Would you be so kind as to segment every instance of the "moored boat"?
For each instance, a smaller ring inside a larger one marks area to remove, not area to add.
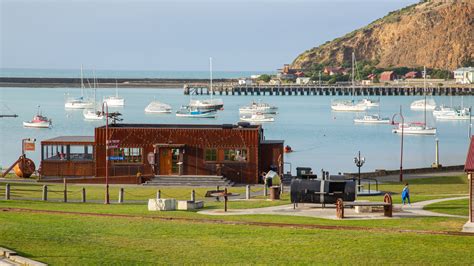
[[[368,107],[378,107],[380,105],[380,101],[379,100],[375,100],[367,98],[365,98],[360,101],[360,104],[366,105]]]
[[[182,107],[181,109],[176,112],[176,116],[179,117],[198,118],[215,118],[217,115],[216,111],[212,110],[203,110],[187,107]]]
[[[416,110],[420,111],[429,110],[427,111],[434,110],[436,107],[436,103],[434,99],[420,99],[422,100],[417,100],[411,103],[410,107],[412,110]]]
[[[83,112],[84,119],[89,120],[101,120],[105,118],[104,114],[100,111],[98,111],[94,109],[85,109]]]
[[[437,131],[436,128],[432,127],[427,127],[426,124],[422,123],[407,123],[401,124],[400,122],[397,127],[392,130],[393,133],[402,134],[403,131],[403,134],[416,135],[435,135]]]
[[[172,108],[170,105],[157,101],[153,101],[149,104],[148,104],[144,110],[147,113],[170,113],[172,112]]]
[[[451,112],[442,114],[435,116],[437,120],[470,120],[471,118],[471,113],[470,108],[464,108],[460,109],[456,109]]]
[[[44,117],[40,111],[40,107],[38,105],[38,111],[31,121],[24,121],[23,124],[24,127],[39,128],[50,128],[52,124],[52,121],[45,116]]]
[[[250,105],[239,108],[239,113],[242,114],[262,113],[265,114],[276,114],[278,110],[278,107],[270,105],[270,104],[259,101],[257,102],[253,101]]]
[[[388,124],[392,121],[388,118],[381,117],[377,114],[373,114],[371,115],[366,115],[361,118],[355,118],[354,121],[356,123],[360,123],[377,124]]]
[[[274,118],[261,113],[256,113],[249,116],[242,116],[241,115],[240,120],[248,122],[273,122],[274,120]]]
[[[365,111],[369,108],[366,105],[354,102],[355,101],[334,101],[331,106],[331,109],[334,111],[353,112],[360,112]]]

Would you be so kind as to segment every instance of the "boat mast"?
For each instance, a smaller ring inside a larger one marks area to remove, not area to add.
[[[85,96],[84,95],[84,90],[83,75],[83,67],[81,63],[81,97]]]
[[[212,57],[209,58],[210,70],[210,85],[211,97],[211,101],[213,97],[213,83],[212,68]]]
[[[116,98],[118,98],[118,87],[117,78],[116,81]]]
[[[354,80],[355,70],[354,66],[355,64],[355,54],[356,53],[352,52],[352,93],[353,97],[351,98],[354,98],[355,90],[355,78]]]
[[[426,95],[427,91],[426,93],[426,67],[424,66],[423,74],[424,82],[423,80],[424,91],[423,89],[424,93],[424,127],[426,127],[426,99],[427,101]]]

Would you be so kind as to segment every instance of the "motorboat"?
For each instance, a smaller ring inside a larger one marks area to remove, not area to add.
[[[451,112],[442,114],[436,116],[436,119],[441,120],[470,120],[471,118],[471,113],[470,108],[463,108],[461,109],[457,109]]]
[[[105,116],[101,111],[98,111],[94,109],[85,109],[83,112],[84,119],[87,120],[102,120],[106,117]]]
[[[182,107],[181,109],[176,112],[176,116],[179,117],[199,118],[215,118],[217,115],[216,111],[212,110],[204,110],[188,107]]]
[[[359,103],[367,106],[368,107],[378,107],[380,105],[380,101],[378,100],[374,100],[367,98],[362,99]]]
[[[334,101],[331,106],[331,109],[334,111],[354,112],[360,112],[365,111],[369,108],[365,105],[360,103],[356,103],[356,102],[352,100],[353,101]]]
[[[456,111],[455,108],[449,107],[442,105],[441,106],[437,106],[433,111],[433,116],[437,117],[438,116],[450,115],[454,115]]]
[[[379,124],[387,124],[391,123],[391,122],[390,118],[384,118],[377,114],[373,114],[371,115],[366,115],[361,118],[355,118],[354,121],[356,123]]]
[[[52,125],[52,121],[45,116],[42,115],[40,111],[40,107],[38,105],[38,111],[31,121],[24,121],[23,124],[24,127],[37,128],[50,128]]]
[[[241,115],[240,120],[248,122],[274,122],[274,118],[261,113],[256,113],[249,116],[242,116]]]
[[[261,101],[255,102],[253,101],[250,105],[239,108],[239,113],[242,114],[251,114],[255,113],[270,114],[276,114],[278,110],[278,107],[270,105],[266,103],[262,103]]]
[[[170,105],[157,101],[152,101],[151,103],[147,105],[144,111],[147,113],[170,113],[172,112],[172,108]]]
[[[116,92],[115,96],[109,96],[104,98],[102,102],[106,102],[108,107],[120,107],[124,106],[125,102],[124,98],[119,96],[118,93],[118,89],[117,80],[116,83]]]
[[[426,110],[430,111],[435,109],[436,107],[436,103],[434,99],[420,99],[422,100],[417,100],[411,103],[410,108],[413,110],[424,111],[426,106]],[[426,104],[425,103],[426,101]]]
[[[437,131],[436,128],[431,127],[427,127],[426,124],[422,123],[407,123],[401,124],[400,122],[397,127],[392,130],[393,133],[400,134],[404,133],[402,134],[417,135],[435,135]]]
[[[222,99],[216,99],[210,98],[212,99],[205,99],[201,100],[191,99],[189,103],[189,107],[198,109],[203,110],[219,110],[223,109],[224,104]]]

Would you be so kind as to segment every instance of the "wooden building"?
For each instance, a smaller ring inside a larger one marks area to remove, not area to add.
[[[93,142],[82,143],[93,146],[84,151],[84,155],[93,152],[87,169],[76,172],[72,169],[80,169],[79,161],[68,160],[67,145],[72,146],[78,143],[72,141],[80,137],[60,137],[42,142],[42,149],[47,150],[48,156],[42,157],[41,167],[43,176],[53,176],[57,177],[66,176],[84,176],[82,182],[99,183],[103,182],[106,170],[106,157],[109,163],[109,175],[111,183],[140,183],[149,178],[160,175],[172,176],[177,175],[199,176],[204,175],[223,176],[237,183],[258,183],[260,174],[273,168],[282,173],[283,169],[283,141],[275,140],[265,140],[263,127],[256,125],[250,125],[245,122],[238,125],[227,124],[221,125],[179,125],[157,124],[121,124],[109,125],[108,133],[105,126],[96,128]],[[65,162],[69,162],[67,174],[57,165]],[[63,141],[52,147],[47,146],[59,140]],[[62,149],[66,151],[66,156],[61,160]]]
[[[468,222],[464,225],[463,230],[463,231],[472,232],[474,233],[474,137],[471,137],[470,147],[469,148],[465,164],[465,171],[468,175],[469,182],[469,218]]]

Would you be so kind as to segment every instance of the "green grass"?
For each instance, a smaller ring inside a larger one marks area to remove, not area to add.
[[[425,206],[425,210],[433,211],[434,212],[450,214],[457,215],[461,215],[468,216],[469,214],[469,208],[468,210],[469,200],[467,199],[460,199],[462,200],[457,200],[441,202],[432,204]]]
[[[19,251],[21,255],[53,265],[62,264],[80,265],[109,264],[272,264],[391,264],[421,263],[452,264],[472,264],[474,260],[472,249],[474,245],[474,237],[428,235],[407,233],[375,233],[360,231],[326,230],[318,230],[237,225],[225,225],[161,221],[141,219],[95,217],[86,217],[67,215],[13,213],[1,212],[0,217],[0,246]]]

